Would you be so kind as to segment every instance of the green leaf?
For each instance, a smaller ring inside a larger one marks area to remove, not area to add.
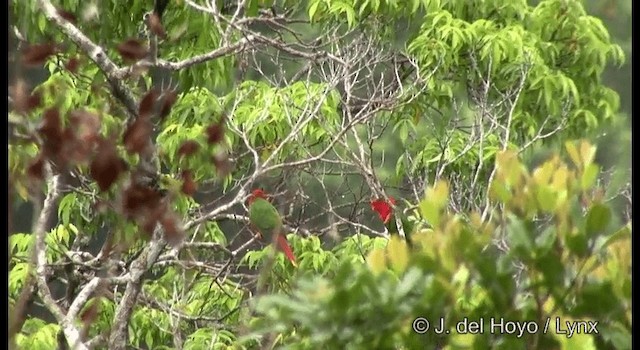
[[[626,327],[619,322],[614,321],[598,325],[599,332],[604,340],[608,343],[612,345],[616,349],[631,349],[631,343],[632,335]]]
[[[588,252],[588,240],[585,234],[579,232],[575,233],[571,233],[567,234],[566,239],[566,243],[569,249],[575,254],[580,257],[586,257]]]
[[[316,0],[310,4],[308,11],[308,15],[311,22],[313,22],[317,11],[319,6],[322,2],[321,0]]]
[[[72,192],[64,196],[64,197],[60,202],[58,209],[58,216],[61,220],[63,225],[70,225],[70,219],[73,208],[77,206],[77,202],[76,193]]]
[[[556,209],[557,205],[558,197],[557,193],[551,186],[547,185],[539,185],[536,190],[536,198],[540,209],[546,212],[552,212]]]
[[[249,17],[255,17],[258,15],[259,11],[259,7],[258,0],[249,0],[247,5],[246,16]]]
[[[535,244],[538,249],[539,254],[544,255],[552,249],[557,238],[557,232],[554,226],[550,226],[545,229],[535,240]]]
[[[602,233],[606,229],[610,222],[612,217],[611,210],[606,206],[602,204],[596,204],[592,206],[587,214],[586,221],[586,233],[589,238]]]
[[[514,249],[523,257],[528,256],[533,249],[534,245],[531,235],[531,233],[522,220],[514,215],[509,214],[509,221],[507,230],[507,234],[509,238],[509,241],[513,249]]]
[[[147,330],[145,337],[145,341],[146,345],[150,348],[153,348],[154,342],[154,336],[152,332],[148,331]]]
[[[398,285],[396,289],[396,296],[398,300],[404,299],[410,292],[418,288],[418,284],[422,279],[423,273],[417,268],[410,268],[407,272],[402,279]]]
[[[625,225],[617,231],[608,237],[603,245],[603,249],[614,243],[625,239],[630,238],[631,232],[631,225],[630,223]]]
[[[39,15],[37,21],[38,28],[42,34],[43,32],[44,34],[46,28],[47,20],[45,16],[41,15]]]
[[[588,190],[592,188],[596,181],[600,170],[599,166],[590,162],[585,168],[580,179],[581,188],[584,190]]]

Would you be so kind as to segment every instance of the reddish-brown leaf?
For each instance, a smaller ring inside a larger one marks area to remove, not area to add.
[[[152,131],[152,124],[148,120],[141,118],[137,118],[125,131],[123,137],[125,148],[129,154],[137,154],[141,155],[147,152],[151,146],[150,136]]]
[[[13,107],[17,113],[25,114],[38,107],[41,105],[42,97],[40,92],[33,92],[29,95],[25,82],[22,80],[18,80],[15,84],[9,87],[9,93],[11,97]]]
[[[199,150],[200,146],[196,141],[192,140],[188,140],[184,142],[183,142],[179,148],[177,152],[178,156],[181,157],[185,156],[186,157],[190,156],[194,154]]]
[[[82,109],[71,111],[69,118],[70,124],[74,129],[77,139],[82,142],[91,145],[98,140],[101,123],[100,117],[96,114]]]
[[[84,324],[86,326],[90,325],[96,318],[98,314],[100,302],[99,304],[98,300],[93,300],[89,306],[84,310],[82,311],[80,315],[80,319]]]
[[[44,158],[42,154],[39,154],[37,158],[28,166],[27,171],[28,176],[29,176],[37,180],[40,180],[44,179]]]
[[[27,99],[26,107],[26,111],[28,112],[32,110],[41,106],[42,100],[42,96],[40,92],[33,92]]]
[[[208,143],[212,145],[215,144],[219,143],[223,139],[224,135],[224,118],[222,118],[219,122],[211,125],[206,129]]]
[[[155,211],[161,206],[162,195],[155,189],[141,184],[134,183],[125,190],[123,200],[123,209],[127,217],[133,217],[145,214],[150,214],[150,212]]]
[[[57,53],[57,48],[55,44],[51,43],[46,43],[42,44],[37,44],[31,45],[25,48],[22,53],[22,61],[24,65],[31,66],[35,66],[43,64],[47,59],[50,56]]]
[[[152,13],[149,17],[149,25],[150,31],[159,37],[163,39],[167,38],[166,37],[166,32],[161,22],[160,18],[156,13]]]
[[[46,135],[50,133],[60,133],[62,128],[60,114],[57,108],[53,107],[44,111],[43,115],[43,119],[39,129],[40,129],[40,132]]]
[[[145,238],[151,238],[155,229],[157,225],[161,223],[162,218],[166,215],[167,210],[167,206],[162,202],[158,201],[156,204],[150,203],[155,206],[150,207],[146,206],[142,206],[138,213],[134,214],[138,217],[138,224],[140,225]]]
[[[148,48],[137,39],[129,39],[117,46],[117,50],[124,59],[127,60],[137,61],[147,57],[148,53]]]
[[[79,141],[76,137],[75,129],[72,125],[68,125],[62,132],[62,136],[63,140],[62,147],[58,155],[57,160],[62,161],[64,165],[68,162],[80,162],[85,160],[89,156],[90,150],[89,145]]]
[[[47,157],[52,158],[57,156],[62,148],[64,140],[64,136],[62,128],[60,115],[57,108],[48,108],[44,113],[42,122],[38,130],[43,140],[43,148]]]
[[[141,100],[139,105],[138,116],[140,118],[144,118],[151,117],[155,111],[155,107],[157,102],[160,95],[157,89],[150,89],[144,96]]]
[[[158,222],[158,219],[152,216],[148,216],[144,217],[140,225],[141,231],[145,234],[144,237],[148,239],[152,236],[154,230]]]
[[[123,159],[118,156],[116,147],[112,140],[99,139],[95,156],[90,165],[90,175],[97,183],[101,191],[107,191],[111,186],[127,168]]]
[[[84,110],[75,110],[70,113],[69,120],[69,126],[65,129],[63,133],[65,141],[64,147],[61,154],[65,159],[76,163],[88,160],[93,150],[95,145],[99,138],[100,119],[96,114],[88,112]]]
[[[175,91],[171,90],[170,91],[166,91],[164,94],[164,99],[163,97],[160,113],[160,119],[163,120],[170,112],[172,107],[175,103],[177,100],[177,94]]]
[[[76,16],[70,12],[60,8],[55,9],[57,10],[58,15],[68,21],[73,24],[76,24]]]
[[[75,57],[71,57],[65,64],[65,69],[66,69],[70,72],[75,74],[79,68],[80,62],[79,58]]]
[[[233,169],[233,165],[229,159],[227,152],[222,152],[217,154],[212,157],[212,161],[216,167],[217,172],[219,177],[224,177],[228,175]]]
[[[178,246],[184,238],[185,234],[181,226],[182,226],[176,214],[167,212],[162,218],[160,222],[164,230],[164,237],[166,242],[170,245],[174,247]]]
[[[185,194],[189,196],[193,196],[197,190],[197,185],[195,181],[193,179],[192,172],[189,170],[183,170],[181,176],[183,182],[181,187],[181,191]]]

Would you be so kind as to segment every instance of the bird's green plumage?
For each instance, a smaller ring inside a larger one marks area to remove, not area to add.
[[[271,239],[274,233],[281,233],[282,225],[282,220],[276,208],[266,200],[262,198],[257,198],[249,205],[249,217],[250,221],[260,232],[266,239]]]
[[[410,243],[411,238],[411,234],[412,234],[415,227],[414,223],[410,221],[407,217],[401,214],[400,219],[402,226],[403,231],[408,242]],[[394,235],[398,235],[400,231],[397,224],[395,214],[385,226],[390,234]]]

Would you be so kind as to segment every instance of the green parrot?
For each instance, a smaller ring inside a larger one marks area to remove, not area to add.
[[[285,254],[294,267],[297,267],[296,259],[288,242],[284,234],[282,219],[277,210],[267,199],[265,192],[260,189],[255,189],[252,193],[248,200],[249,210],[249,220],[251,225],[258,233],[259,237],[264,237],[268,239]]]
[[[376,212],[385,226],[390,235],[400,235],[400,230],[398,226],[398,218],[407,242],[410,246],[411,244],[410,235],[413,233],[414,225],[405,215],[394,215],[394,210],[392,206],[396,205],[395,199],[393,197],[389,197],[389,202],[383,199],[377,199],[370,202],[372,210]]]

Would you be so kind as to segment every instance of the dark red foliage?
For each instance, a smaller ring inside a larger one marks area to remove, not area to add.
[[[385,225],[388,223],[392,216],[393,209],[390,205],[395,205],[395,201],[391,196],[388,202],[383,199],[377,199],[370,202],[372,210],[376,212]]]
[[[65,64],[65,69],[72,73],[76,73],[78,69],[80,62],[78,58],[76,57],[71,57]]]
[[[152,13],[149,17],[149,25],[150,31],[156,35],[161,38],[166,38],[166,32],[161,22],[160,18],[156,13]]]
[[[88,112],[84,110],[75,110],[70,113],[69,120],[69,125],[64,131],[64,143],[62,151],[62,155],[66,160],[70,160],[74,162],[83,162],[88,160],[99,138],[100,123],[100,119],[96,114]]]
[[[192,140],[188,140],[184,142],[183,142],[179,148],[177,152],[178,156],[181,157],[185,156],[186,157],[190,156],[194,154],[199,150],[200,146],[196,141]]]
[[[63,145],[64,138],[60,114],[57,108],[50,108],[44,111],[42,121],[38,131],[43,140],[43,149],[47,157],[54,158],[58,156]]]
[[[43,119],[41,124],[39,128],[40,132],[45,136],[48,136],[61,133],[62,128],[60,114],[57,108],[50,108],[45,110],[43,114]]]
[[[151,122],[145,118],[137,118],[125,131],[123,137],[125,148],[129,154],[137,154],[141,155],[146,153],[151,148],[151,142],[150,137],[153,129]]]
[[[99,137],[99,133],[101,125],[100,117],[94,113],[89,112],[82,109],[71,111],[69,118],[70,125],[75,131],[75,135],[78,140],[83,143],[91,144],[91,145],[97,141]]]
[[[80,315],[80,319],[84,324],[86,326],[90,325],[95,320],[98,315],[99,304],[98,300],[94,299],[94,300],[86,309],[82,311]]]
[[[40,106],[42,101],[42,97],[40,92],[33,92],[29,93],[27,90],[26,85],[23,81],[19,81],[9,87],[9,94],[12,100],[12,105],[15,111],[22,114],[25,114],[36,108]]]
[[[166,206],[158,204],[155,208],[149,209],[143,212],[147,214],[137,214],[140,227],[147,238],[151,237],[156,227],[160,222],[166,211]]]
[[[35,92],[28,96],[27,98],[25,111],[28,112],[36,108],[40,107],[40,106],[42,102],[42,97],[40,92]]]
[[[90,164],[90,175],[97,183],[101,191],[107,191],[111,186],[127,168],[125,161],[118,156],[116,147],[113,142],[101,138],[98,141],[98,145],[95,156]]]
[[[154,212],[158,211],[158,209],[162,207],[161,203],[162,197],[159,191],[151,187],[136,183],[134,183],[127,188],[124,192],[123,203],[123,209],[127,217],[134,217],[142,215],[148,215]]]
[[[170,211],[167,204],[163,199],[162,194],[156,189],[142,184],[134,183],[124,191],[123,204],[124,215],[128,218],[135,218],[138,222],[142,231],[148,236],[151,236],[157,225],[161,225],[165,232],[165,236],[168,242],[173,244],[184,236],[175,214]]]
[[[175,214],[171,213],[167,213],[160,222],[164,230],[164,238],[166,242],[170,245],[175,247],[180,244],[184,238],[185,234],[181,226],[180,222]]]
[[[69,126],[64,129],[62,134],[63,142],[62,141],[60,152],[57,156],[57,160],[62,162],[63,165],[69,162],[75,162],[73,163],[81,162],[86,159],[89,155],[91,149],[89,145],[81,142],[77,139],[72,126]]]
[[[41,180],[44,179],[44,158],[41,154],[28,166],[27,171],[28,176],[29,176],[37,180]]]
[[[56,9],[58,14],[58,15],[73,24],[77,23],[75,15],[70,12],[63,9],[58,8]]]
[[[145,58],[148,54],[148,48],[137,39],[128,39],[117,46],[117,50],[120,54],[125,60],[137,61]]]
[[[181,187],[181,191],[185,194],[189,196],[193,196],[197,190],[197,185],[195,181],[193,179],[192,172],[189,170],[184,170],[181,175],[182,180],[183,182]]]
[[[212,161],[216,167],[217,172],[219,177],[224,177],[228,175],[233,169],[233,165],[230,161],[226,152],[222,152],[217,154],[212,157]]]
[[[224,124],[225,120],[224,115],[218,122],[210,125],[206,130],[208,143],[213,145],[221,142],[224,136]]]
[[[41,44],[37,44],[31,45],[25,48],[22,53],[22,61],[24,65],[31,66],[35,66],[42,65],[47,59],[50,56],[57,53],[57,48],[55,44],[51,43],[45,43]]]
[[[170,113],[171,109],[177,100],[177,95],[175,91],[169,90],[164,93],[164,96],[162,100],[162,103],[159,115],[161,120],[163,120]]]
[[[149,118],[154,114],[156,104],[160,95],[159,91],[156,89],[151,89],[144,95],[140,102],[139,107],[138,114],[138,118]]]

